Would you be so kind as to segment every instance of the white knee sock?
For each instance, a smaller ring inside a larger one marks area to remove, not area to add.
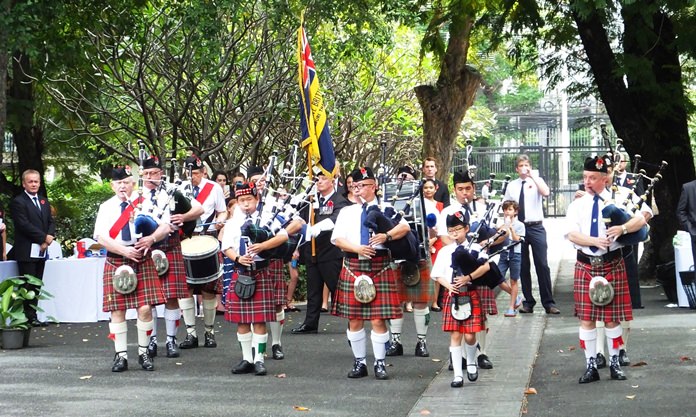
[[[384,360],[386,356],[386,344],[389,340],[389,332],[381,333],[376,333],[373,329],[371,332],[371,338],[375,360]]]
[[[260,335],[255,333],[252,336],[252,349],[254,353],[254,363],[259,362],[264,362],[264,355],[266,351],[266,347],[268,338],[268,334],[266,333]]]
[[[403,324],[404,321],[402,317],[397,319],[391,319],[389,320],[391,335],[391,341],[394,343],[401,343],[401,336]]]
[[[114,342],[115,352],[119,354],[119,356],[125,357],[127,360],[127,324],[125,321],[120,323],[109,323],[109,329],[110,333],[114,335]]]
[[[281,339],[284,326],[285,316],[284,310],[279,311],[281,312],[276,313],[276,321],[269,323],[271,331],[272,341],[272,345],[281,345],[282,347]]]
[[[457,346],[450,346],[449,349],[452,360],[452,365],[455,379],[458,377],[463,379],[462,360],[462,346],[461,345]]]
[[[610,357],[618,356],[621,344],[622,330],[620,325],[613,328],[606,328],[605,333]]]
[[[207,332],[214,333],[214,325],[215,321],[217,300],[213,298],[214,299],[203,299],[203,310],[205,330]]]
[[[154,322],[151,320],[147,322],[137,319],[136,323],[138,338],[138,351],[139,355],[147,351],[147,347],[149,343],[149,339],[153,328]]]
[[[488,328],[476,333],[476,337],[478,342],[478,346],[480,351],[480,354],[486,354],[487,341],[487,337]]]
[[[416,329],[417,337],[420,339],[425,339],[427,335],[430,318],[430,311],[428,307],[422,309],[418,309],[414,308],[414,320]]]
[[[586,359],[586,364],[589,365],[592,358],[593,362],[596,357],[597,353],[597,329],[587,330],[579,328],[579,337],[581,346],[584,350],[585,355]]]
[[[627,347],[631,329],[631,322],[633,321],[621,321],[621,326],[623,330],[622,337],[623,342],[623,346],[620,348],[627,350]]]
[[[364,328],[357,331],[353,332],[349,330],[346,332],[352,351],[354,355],[355,359],[360,361],[364,364],[366,364],[366,334]]]
[[[237,333],[237,339],[239,343],[243,355],[243,359],[250,363],[254,363],[254,360],[252,350],[252,332],[243,334]]]
[[[172,341],[176,337],[181,316],[181,309],[165,309],[164,313],[165,323],[166,327],[167,341]]]
[[[477,344],[475,343],[471,345],[465,343],[466,354],[467,360],[466,358],[467,368],[467,372],[473,373],[476,372],[477,367],[476,354]]]
[[[597,332],[596,333],[597,345],[596,349],[598,354],[600,353],[605,356],[604,342],[605,338],[605,322],[601,321],[596,321],[596,328]]]
[[[157,313],[157,309],[154,305],[152,309],[153,328],[151,334],[151,338],[154,338],[156,341],[157,333],[157,320],[158,318]]]
[[[182,311],[182,316],[184,320],[186,327],[187,333],[193,335],[191,336],[197,337],[196,329],[195,304],[193,296],[192,297],[179,299],[179,305]]]

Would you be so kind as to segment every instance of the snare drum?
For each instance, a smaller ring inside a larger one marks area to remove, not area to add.
[[[222,275],[223,269],[219,261],[218,253],[219,247],[218,240],[212,236],[202,235],[186,239],[181,242],[181,245],[185,268],[186,279],[189,284],[204,284],[213,281]]]

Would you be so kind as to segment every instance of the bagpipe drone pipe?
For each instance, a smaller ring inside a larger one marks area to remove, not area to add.
[[[367,208],[366,218],[362,224],[374,233],[386,233],[395,227],[401,220],[401,214],[396,212],[392,207],[388,207],[382,212],[378,206],[374,205]],[[418,248],[419,244],[417,235],[411,228],[405,237],[383,243],[391,252],[393,259],[412,261],[419,259]]]
[[[472,281],[470,285],[475,286],[487,286],[492,289],[504,282],[505,280],[496,263],[488,260],[489,256],[482,252],[488,246],[488,242],[479,251],[472,249],[470,245],[459,245],[452,254],[452,267],[455,275],[467,275],[472,273],[482,265],[488,262],[489,266],[489,270],[482,276],[477,279]],[[498,237],[503,236],[506,232],[502,230],[497,232],[489,238],[489,242],[495,241]],[[509,248],[520,242],[516,242],[501,250]],[[499,251],[490,256],[498,255]]]
[[[265,259],[282,259],[284,263],[289,262],[292,258],[294,252],[300,242],[301,236],[299,233],[294,235],[289,235],[287,240],[282,243],[278,246],[258,253],[259,256]],[[271,230],[265,227],[259,226],[251,222],[246,222],[241,228],[241,234],[249,239],[250,244],[262,243],[274,237],[275,235]]]

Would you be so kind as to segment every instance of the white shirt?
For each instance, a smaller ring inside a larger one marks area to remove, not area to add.
[[[339,212],[331,238],[331,243],[335,245],[337,239],[342,237],[351,243],[357,245],[361,245],[361,228],[362,204],[354,204],[345,207]],[[386,249],[383,243],[371,246],[376,249]],[[373,201],[367,203],[368,207],[378,204],[376,197]],[[409,224],[406,220],[402,218],[398,224]],[[387,203],[383,203],[382,209],[391,206]]]
[[[529,177],[527,177],[524,184],[524,210],[525,218],[524,222],[528,222],[543,221],[544,217],[543,212],[543,197],[540,193],[536,183]],[[519,203],[520,192],[522,185],[522,180],[518,178],[508,184],[503,200],[513,200]],[[546,184],[542,178],[536,176],[536,181]]]
[[[201,204],[204,210],[203,214],[200,217],[201,222],[206,222],[211,215],[226,211],[226,206],[223,189],[218,183],[209,180],[203,177],[198,185],[200,194],[208,182],[214,185],[210,193],[205,200]],[[188,181],[181,184],[180,189],[184,193],[189,192],[193,193],[193,185]],[[197,226],[196,232],[201,232],[204,226]],[[214,215],[212,220],[213,222],[215,217]]]
[[[453,268],[451,267],[452,261],[452,255],[459,245],[455,241],[441,248],[437,256],[435,263],[432,268],[430,273],[431,279],[437,281],[438,278],[444,278],[451,281],[453,274]],[[474,250],[480,252],[481,247],[477,244],[473,243],[470,248],[470,250]],[[468,245],[468,242],[463,244]]]
[[[231,248],[237,253],[239,254],[240,243],[242,234],[241,233],[241,228],[247,220],[247,216],[240,211],[239,213],[235,213],[225,224],[225,232],[221,244],[221,252]],[[264,225],[270,220],[271,216],[269,212],[264,211],[261,217],[259,224]],[[254,211],[249,218],[254,224],[259,216],[258,211]],[[283,234],[287,235],[287,231],[281,228],[277,235]],[[280,228],[277,218],[272,226]],[[264,260],[256,254],[254,260],[257,261]]]
[[[100,235],[101,236],[110,237],[109,232],[112,227],[120,217],[122,212],[121,207],[122,200],[115,195],[101,204],[99,208],[95,223],[93,238],[98,241]],[[127,246],[135,244],[137,237],[135,231],[135,227],[134,223],[130,221],[126,223],[129,226],[130,230],[131,239],[126,241],[121,237],[121,230],[114,239],[118,243]]]
[[[453,214],[458,211],[465,212],[464,206],[455,199],[450,205],[444,208],[438,217],[437,228],[438,236],[448,236],[446,221],[447,216]],[[468,204],[471,211],[469,220],[470,224],[483,218],[487,211],[486,204],[481,200],[475,200]]]

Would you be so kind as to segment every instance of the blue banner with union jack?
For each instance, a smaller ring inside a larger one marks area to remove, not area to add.
[[[322,95],[320,89],[319,82],[310,47],[302,24],[298,31],[298,48],[300,99],[300,117],[302,140],[301,145],[307,152],[310,159],[310,165],[319,167],[326,176],[336,174],[337,168],[332,140],[330,133]]]

